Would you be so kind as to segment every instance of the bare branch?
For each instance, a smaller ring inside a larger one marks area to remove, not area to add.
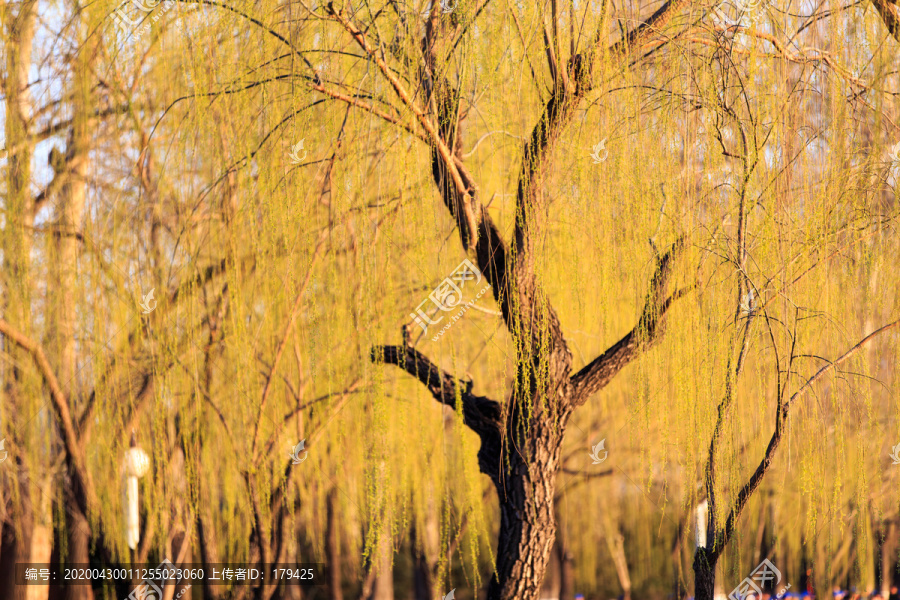
[[[820,379],[829,371],[844,363],[868,343],[883,333],[899,325],[900,320],[895,320],[872,332],[834,361],[822,367],[799,388],[783,405],[779,403],[779,408],[776,415],[776,426],[763,458],[752,475],[739,492],[732,507],[723,530],[716,533],[714,538],[716,542],[712,550],[713,554],[719,554],[729,540],[734,531],[737,520],[753,493],[757,489],[770,467],[783,435],[792,403],[803,396],[811,389],[812,385]]]
[[[447,169],[449,176],[462,200],[463,212],[466,216],[469,230],[473,236],[477,234],[476,218],[470,200],[470,191],[460,175],[454,159],[453,153],[444,141],[423,108],[416,103],[413,97],[375,49],[371,47],[364,32],[359,29],[349,18],[344,16],[341,10],[335,9],[333,3],[329,3],[328,9],[333,18],[351,35],[360,47],[376,65],[394,89],[397,95],[403,103],[414,115],[427,134],[431,144],[440,155]]]

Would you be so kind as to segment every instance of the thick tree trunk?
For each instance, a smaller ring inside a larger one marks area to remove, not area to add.
[[[717,557],[711,557],[709,552],[704,548],[698,548],[694,557],[693,566],[695,577],[695,585],[694,596],[695,600],[713,600],[715,595],[715,584],[716,582],[715,573]]]
[[[525,462],[520,454],[513,452],[509,458],[511,464],[504,477],[495,481],[500,501],[501,522],[498,542],[496,571],[488,588],[488,600],[533,600],[538,598],[555,539],[554,498],[560,446],[558,435],[561,431],[550,433],[550,424],[542,421],[545,431],[530,447],[532,451],[529,462]]]

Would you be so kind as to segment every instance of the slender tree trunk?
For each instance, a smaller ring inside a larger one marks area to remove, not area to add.
[[[410,529],[410,551],[413,567],[413,599],[418,600],[429,599],[434,597],[434,590],[431,567],[427,559],[426,553],[420,546],[420,535],[414,523]]]
[[[898,539],[898,530],[896,522],[890,521],[887,525],[885,538],[881,550],[881,589],[883,598],[888,598],[893,576],[895,572],[894,567],[896,563],[896,551]]]
[[[377,551],[377,563],[374,567],[376,571],[373,588],[368,600],[394,600],[393,569],[392,570],[393,556],[390,532],[388,531],[383,532]]]
[[[210,514],[209,506],[203,502],[198,508],[197,526],[200,558],[205,567],[204,572],[210,577],[212,570],[205,565],[219,563],[218,543]],[[221,586],[210,584],[208,580],[204,580],[202,600],[219,600],[222,592]]]
[[[329,595],[330,600],[343,600],[343,593],[341,583],[341,557],[339,545],[339,530],[337,505],[338,501],[337,489],[333,488],[329,494],[327,500],[326,552],[328,573]]]
[[[71,486],[67,486],[66,497],[66,521],[67,553],[65,557],[65,562],[87,565],[90,561],[90,551],[91,529],[88,521],[81,509],[81,504],[83,500],[76,497],[77,492]],[[65,587],[64,600],[94,600],[92,587],[88,585],[71,585]]]
[[[569,548],[567,535],[564,527],[560,526],[557,531],[556,546],[559,565],[559,592],[558,596],[559,600],[574,600],[574,557]]]
[[[384,461],[379,465],[376,477],[378,493],[375,504],[379,508],[380,518],[377,544],[370,559],[369,570],[364,588],[363,597],[367,600],[394,600],[393,579],[393,549],[391,533],[392,519],[391,500],[388,496]]]
[[[75,359],[74,336],[75,307],[72,301],[75,277],[77,273],[76,256],[78,242],[75,233],[80,231],[86,199],[90,136],[89,121],[93,106],[91,99],[91,65],[94,59],[95,44],[87,43],[81,47],[74,68],[73,117],[65,161],[65,178],[58,203],[57,221],[60,232],[58,239],[58,271],[54,274],[59,286],[54,322],[54,343],[60,383],[67,398],[74,398],[75,380]],[[67,491],[69,561],[88,564],[90,555],[91,529],[84,507],[88,506],[87,492],[78,485]],[[66,593],[66,600],[93,600],[94,596],[90,585],[70,586]],[[82,24],[83,35],[88,32]]]
[[[21,331],[30,332],[31,313],[30,306],[30,259],[34,201],[31,195],[31,167],[34,145],[30,130],[32,109],[28,83],[34,34],[36,1],[26,0],[18,4],[6,3],[0,10],[5,37],[3,45],[5,58],[3,85],[6,159],[3,228],[0,243],[2,247],[3,265],[0,275],[3,285],[2,312],[7,320],[15,322]],[[34,486],[28,479],[29,471],[25,456],[9,456],[4,466],[9,468],[10,481],[18,477],[19,496],[11,498],[7,520],[1,524],[0,563],[0,599],[26,600],[26,587],[14,585],[13,575],[16,562],[30,562],[34,516],[32,492]],[[32,392],[27,375],[29,360],[25,354],[4,338],[4,349],[11,359],[2,369],[3,402],[8,404],[8,415],[15,424],[15,415],[34,411],[29,405],[39,401],[40,395]],[[12,428],[7,448],[14,442],[24,452],[26,448]]]
[[[684,582],[683,561],[682,557],[683,551],[684,522],[682,519],[674,536],[671,551],[671,558],[673,566],[673,596],[674,600],[683,600],[687,595]]]
[[[38,500],[34,516],[34,520],[31,539],[31,551],[30,562],[37,563],[50,563],[53,543],[53,532],[52,513],[50,492],[53,488],[51,479],[46,477],[41,488],[46,491],[36,490]],[[49,586],[26,586],[26,600],[47,600],[49,593]]]
[[[624,600],[631,600],[631,582],[624,547],[624,536],[616,529],[611,529],[607,535],[607,542],[611,555],[623,593]]]

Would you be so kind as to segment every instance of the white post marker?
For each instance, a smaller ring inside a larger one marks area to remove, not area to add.
[[[126,453],[123,468],[125,478],[124,501],[126,536],[128,547],[134,551],[137,547],[140,537],[139,504],[139,490],[138,479],[146,474],[150,466],[150,458],[140,447],[132,446]]]
[[[707,539],[708,507],[708,501],[704,499],[696,508],[696,548],[705,548]]]

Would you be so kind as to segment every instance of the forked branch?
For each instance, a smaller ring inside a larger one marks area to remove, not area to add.
[[[783,405],[780,400],[776,417],[775,429],[770,440],[763,458],[752,475],[737,494],[723,529],[718,532],[714,532],[715,543],[710,552],[716,555],[720,554],[732,536],[738,519],[754,491],[758,488],[771,465],[776,451],[783,436],[792,404],[808,392],[814,383],[846,361],[872,340],[889,330],[900,325],[900,320],[895,320],[874,331],[865,337],[834,361],[822,367],[801,386]]]
[[[686,294],[689,288],[683,288],[669,294],[667,290],[674,262],[684,250],[684,238],[679,238],[664,255],[658,258],[655,270],[650,282],[650,288],[640,317],[637,324],[631,331],[574,375],[572,381],[575,391],[575,405],[579,406],[585,403],[590,396],[606,386],[611,379],[625,366],[658,339],[662,329],[663,318],[674,301]]]

